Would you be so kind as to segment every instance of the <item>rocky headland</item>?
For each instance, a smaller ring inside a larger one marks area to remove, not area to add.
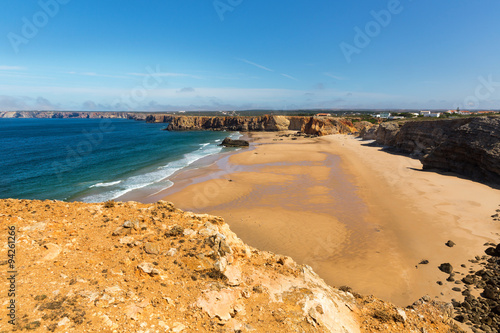
[[[396,122],[387,122],[371,128],[364,129],[360,134],[362,138],[375,140],[378,144],[390,147],[397,151],[419,158],[423,165],[423,169],[435,169],[454,172],[461,175],[475,179],[500,185],[500,117],[490,116],[488,117],[477,117],[443,120],[439,120]]]
[[[460,332],[453,320],[452,305],[434,302],[427,296],[404,309],[370,296],[364,297],[345,287],[337,289],[327,285],[310,267],[296,264],[291,258],[257,250],[243,243],[220,217],[181,211],[168,202],[162,201],[152,204],[111,202],[92,204],[7,199],[0,201],[2,226],[16,226],[16,318],[14,327],[8,321],[6,305],[1,310],[0,331],[111,332],[250,332]],[[2,279],[6,281],[8,259],[0,262]],[[2,304],[8,304],[7,292],[0,295]],[[7,227],[1,229],[2,239],[7,239]],[[7,258],[7,247],[1,249],[2,258]]]
[[[197,116],[157,116],[149,115],[145,121],[169,123],[167,130],[174,131],[201,130],[230,131],[238,131],[242,132],[257,131],[257,132],[264,131],[270,132],[279,131],[299,131],[303,133],[313,135],[346,134],[359,132],[350,120],[342,118],[326,117],[284,116],[279,116],[269,115],[253,117],[249,116],[224,117],[218,116],[211,117]]]

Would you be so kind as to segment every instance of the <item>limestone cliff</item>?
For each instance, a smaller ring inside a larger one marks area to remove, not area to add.
[[[254,131],[283,131],[287,130],[300,131],[306,134],[315,135],[343,134],[356,133],[360,130],[354,126],[351,121],[343,118],[334,118],[330,117],[324,118],[316,117],[294,116],[267,115],[261,116],[178,116],[169,114],[155,113],[121,112],[76,112],[54,111],[15,111],[13,112],[0,112],[0,118],[118,118],[139,120],[143,120],[153,123],[169,123],[167,130],[176,131],[205,130],[224,131],[239,131],[243,132]]]
[[[213,117],[195,116],[156,116],[152,115],[145,119],[151,122],[165,122],[169,124],[167,129],[172,131],[195,130],[216,130],[239,131],[243,132],[252,131],[282,131],[287,130],[300,131],[306,134],[314,135],[343,134],[354,133],[358,131],[349,120],[341,118],[325,118],[313,117],[291,116],[278,116],[270,115],[251,117],[244,116],[232,117],[223,117],[217,116]]]
[[[428,297],[403,310],[373,297],[363,297],[351,292],[349,288],[336,289],[329,286],[307,266],[298,265],[290,258],[251,248],[241,241],[220,217],[184,212],[163,201],[153,204],[107,202],[95,204],[20,200],[0,200],[1,238],[7,240],[8,226],[14,226],[17,243],[14,264],[16,271],[16,319],[14,327],[7,322],[7,306],[1,308],[0,331],[27,330],[38,332],[253,332],[457,332],[452,320],[451,305],[434,303]],[[8,262],[1,260],[1,277],[5,282]],[[0,294],[0,302],[5,305],[11,301],[6,291]],[[1,258],[7,258],[7,246],[0,248]]]
[[[479,180],[500,184],[500,117],[490,116],[431,121],[388,122],[381,124],[374,130],[368,130],[362,134],[365,139],[375,139],[379,144],[393,147],[397,150],[420,158],[424,169],[436,169],[453,172]]]

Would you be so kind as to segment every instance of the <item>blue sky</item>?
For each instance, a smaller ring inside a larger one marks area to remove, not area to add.
[[[411,0],[288,1],[238,0],[152,0],[148,1],[116,0],[99,1],[91,0],[3,1],[0,16],[0,110],[39,109],[82,110],[132,110],[143,111],[319,108],[426,108],[500,109],[500,2],[496,0],[457,0],[453,1]]]

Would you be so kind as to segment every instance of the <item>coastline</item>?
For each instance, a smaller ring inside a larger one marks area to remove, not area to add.
[[[209,179],[221,177],[231,173],[233,169],[227,169],[227,162],[230,156],[240,152],[242,148],[224,148],[228,150],[215,154],[206,156],[201,158],[190,165],[175,172],[169,179],[173,184],[169,187],[154,193],[141,193],[140,189],[116,199],[119,201],[135,201],[143,203],[154,203],[168,195],[175,193],[182,190],[186,187]],[[251,137],[248,133],[230,132],[231,133],[239,133],[239,138],[245,140],[251,141]],[[253,149],[253,145],[251,147],[245,149]]]
[[[450,262],[461,274],[468,273],[461,265],[472,266],[468,261],[484,251],[483,243],[494,240],[498,231],[489,218],[500,202],[499,192],[481,184],[456,177],[419,171],[420,162],[409,157],[381,152],[379,147],[371,147],[351,136],[335,135],[310,139],[277,137],[278,133],[250,133],[252,144],[251,149],[228,153],[205,168],[180,172],[175,185],[159,194],[182,209],[222,216],[236,234],[248,244],[257,248],[289,256],[298,262],[310,265],[329,284],[338,287],[346,284],[359,293],[372,294],[400,305],[407,305],[426,294],[446,302],[461,295],[450,289],[456,284],[446,282],[447,275],[438,270],[439,263]],[[457,245],[451,249],[445,246],[446,240],[453,240]],[[429,265],[418,265],[423,259],[429,260]],[[436,281],[444,281],[444,286],[437,285]]]

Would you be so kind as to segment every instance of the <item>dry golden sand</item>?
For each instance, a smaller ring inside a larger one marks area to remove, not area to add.
[[[485,185],[453,176],[421,171],[421,162],[405,156],[390,154],[349,136],[335,135],[314,139],[278,137],[272,133],[252,134],[255,145],[203,170],[198,170],[194,179],[188,181],[189,175],[165,193],[165,199],[173,202],[180,208],[222,216],[238,236],[250,246],[293,257],[297,262],[309,265],[330,284],[335,286],[348,285],[361,294],[371,294],[399,305],[407,305],[426,294],[445,301],[461,295],[450,289],[457,285],[445,281],[447,276],[438,270],[439,263],[450,262],[457,272],[468,273],[460,264],[472,265],[467,261],[484,252],[484,242],[497,240],[499,228],[489,219],[500,203],[500,192]],[[450,249],[444,244],[451,239],[458,245]],[[418,265],[422,259],[430,260],[428,265]],[[443,280],[443,287],[436,284]]]

